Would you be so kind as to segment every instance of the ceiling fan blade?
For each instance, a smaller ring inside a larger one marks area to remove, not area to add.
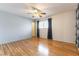
[[[41,11],[42,10],[36,8],[34,9],[38,11],[38,13],[45,15],[46,15],[46,13]]]
[[[47,13],[40,13],[44,15]]]
[[[39,12],[43,12],[41,10],[35,7],[31,6],[33,10],[37,10]]]

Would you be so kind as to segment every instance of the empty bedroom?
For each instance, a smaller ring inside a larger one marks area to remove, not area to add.
[[[79,4],[77,3],[0,3],[0,56],[79,56]]]

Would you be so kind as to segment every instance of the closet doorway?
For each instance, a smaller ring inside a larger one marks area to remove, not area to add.
[[[36,35],[36,28],[34,20],[32,23],[32,37],[35,37]]]

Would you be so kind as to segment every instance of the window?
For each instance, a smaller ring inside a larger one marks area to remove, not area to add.
[[[45,21],[40,21],[39,24],[39,28],[48,28],[48,20],[43,20]]]
[[[43,21],[40,21],[39,24],[39,28],[43,28]]]

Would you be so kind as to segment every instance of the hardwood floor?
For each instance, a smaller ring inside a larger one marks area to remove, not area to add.
[[[0,55],[4,56],[2,55],[6,56],[7,55],[14,56],[49,56],[47,55],[52,56],[78,56],[79,55],[76,48],[74,44],[67,43],[56,41],[43,39],[33,38],[32,39],[24,40],[19,41],[5,44],[0,45]]]

